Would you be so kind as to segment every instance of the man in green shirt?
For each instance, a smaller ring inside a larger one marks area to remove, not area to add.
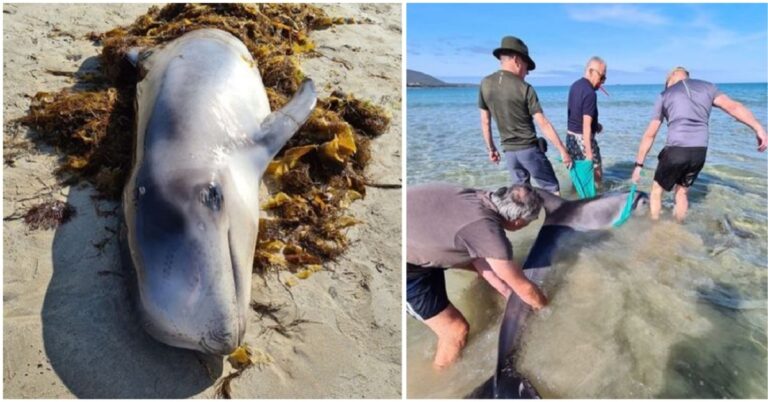
[[[491,162],[498,163],[501,157],[493,141],[491,126],[491,117],[496,121],[511,178],[511,184],[529,184],[532,177],[539,186],[553,193],[559,194],[559,183],[550,162],[546,157],[545,150],[538,146],[534,119],[548,140],[554,144],[567,168],[571,167],[571,158],[552,125],[544,114],[534,88],[523,80],[529,72],[535,69],[535,64],[528,54],[528,49],[522,40],[511,36],[502,38],[501,47],[494,50],[493,54],[500,62],[501,66],[500,70],[484,78],[481,83],[478,103],[480,110],[482,133]]]

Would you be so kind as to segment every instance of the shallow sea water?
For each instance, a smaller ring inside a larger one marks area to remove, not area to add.
[[[543,396],[567,398],[768,398],[768,168],[765,154],[758,153],[752,131],[716,109],[711,120],[710,146],[705,167],[690,194],[691,210],[684,226],[671,221],[672,195],[665,195],[661,222],[654,222],[642,216],[600,236],[579,236],[567,242],[560,250],[544,287],[552,304],[527,322],[516,357],[517,369],[531,380]],[[491,189],[507,184],[508,174],[504,167],[487,163],[479,127],[475,88],[409,89],[408,94],[408,183],[413,184],[434,181],[444,181]],[[411,318],[407,321],[407,395],[414,398],[461,398],[492,375],[495,366],[498,331],[504,306],[500,296],[472,273],[448,271],[448,295],[471,323],[470,339],[461,361],[439,374],[430,367],[436,339],[424,325]],[[608,88],[611,98],[599,94],[600,117],[606,131],[598,136],[603,156],[607,190],[628,190],[633,159],[659,86],[621,86]],[[765,84],[719,85],[731,97],[744,103],[765,126],[768,105]],[[564,133],[567,87],[538,88],[544,110],[562,137]],[[518,262],[523,262],[540,226],[541,220],[521,231],[508,233]],[[665,127],[659,134],[648,158],[639,189],[648,192],[656,159],[667,135]],[[556,161],[557,154],[549,151],[566,198],[575,198],[564,167]]]

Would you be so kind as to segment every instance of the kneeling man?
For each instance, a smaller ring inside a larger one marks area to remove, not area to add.
[[[513,292],[536,311],[548,303],[540,289],[524,275],[521,267],[513,261],[513,250],[504,230],[515,231],[526,226],[538,217],[543,203],[542,199],[529,185],[516,185],[501,188],[493,192],[440,183],[409,186],[407,193],[407,309],[409,314],[422,321],[437,335],[438,341],[434,364],[438,368],[450,366],[458,357],[466,342],[469,326],[462,314],[449,302],[446,291],[444,271],[448,268],[474,269],[507,299]]]

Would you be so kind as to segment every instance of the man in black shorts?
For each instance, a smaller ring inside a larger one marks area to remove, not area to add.
[[[682,67],[675,67],[667,77],[666,88],[660,95],[655,104],[651,121],[642,138],[637,155],[632,178],[633,182],[638,183],[643,163],[652,146],[663,119],[668,121],[668,134],[665,146],[658,157],[659,161],[655,174],[650,196],[650,209],[652,219],[658,219],[660,214],[662,191],[675,191],[675,200],[674,217],[679,223],[684,220],[688,207],[687,191],[695,181],[705,162],[709,135],[708,126],[712,106],[716,106],[751,128],[755,133],[758,144],[758,151],[763,152],[768,148],[768,140],[764,129],[749,110],[740,103],[733,100],[718,90],[713,84],[701,80],[689,79],[689,73]]]
[[[512,248],[504,230],[519,230],[537,218],[542,207],[543,199],[528,185],[516,185],[501,188],[494,192],[465,188],[448,184],[435,183],[408,187],[407,195],[407,312],[426,324],[438,337],[437,349],[433,363],[436,368],[447,367],[457,359],[466,342],[469,326],[462,314],[450,303],[446,292],[444,271],[448,268],[462,268],[476,271],[507,299],[513,293],[535,309],[543,307],[548,301],[536,285],[525,277],[520,266],[513,261]]]

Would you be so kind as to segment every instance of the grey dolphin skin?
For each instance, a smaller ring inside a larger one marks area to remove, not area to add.
[[[130,257],[137,279],[139,308],[144,329],[159,341],[172,346],[196,350],[215,356],[232,353],[242,342],[246,325],[246,312],[250,302],[252,269],[259,222],[258,184],[267,165],[280,149],[308,118],[316,103],[316,93],[311,80],[306,80],[288,104],[279,111],[271,113],[265,89],[255,62],[243,43],[228,33],[213,29],[199,29],[158,47],[129,53],[142,75],[136,89],[136,139],[133,169],[122,194]]]
[[[544,223],[523,266],[525,275],[533,282],[541,284],[550,270],[552,259],[560,244],[570,233],[610,229],[619,218],[628,201],[631,192],[606,194],[590,199],[568,201],[541,189],[535,189],[543,197],[546,216]],[[492,377],[470,393],[466,398],[477,399],[524,399],[539,398],[538,393],[529,381],[515,371],[513,357],[514,348],[524,323],[530,312],[530,307],[513,294],[507,302],[500,330],[496,372]],[[647,210],[648,198],[645,193],[635,191],[634,198],[630,201],[633,214],[643,214]]]

